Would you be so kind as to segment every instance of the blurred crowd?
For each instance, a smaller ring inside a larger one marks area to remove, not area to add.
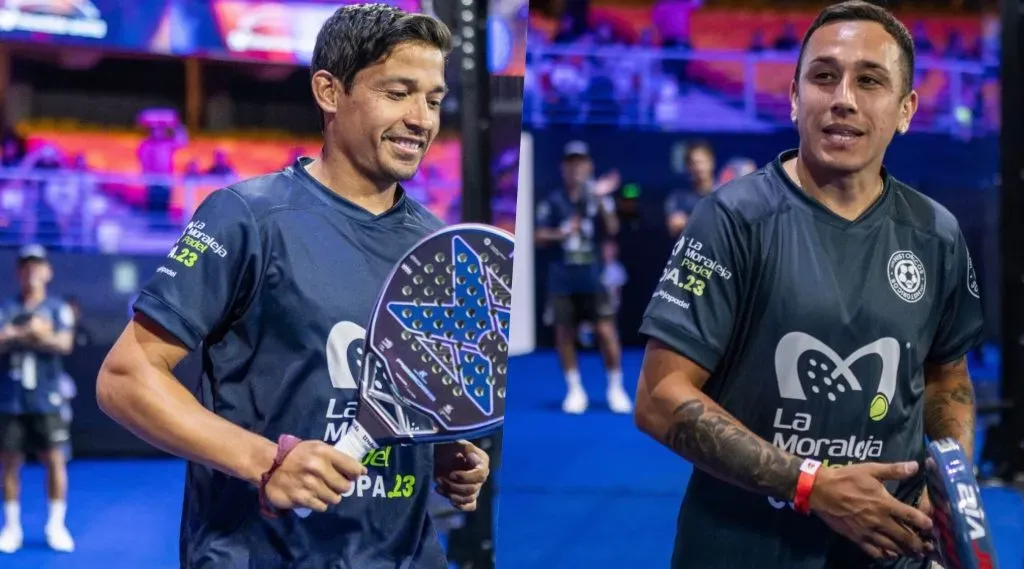
[[[68,144],[57,135],[37,135],[28,139],[9,126],[0,132],[0,245],[42,243],[54,250],[117,252],[129,241],[138,253],[163,253],[167,234],[180,231],[181,225],[209,192],[253,175],[255,165],[265,172],[288,166],[301,156],[313,156],[319,150],[312,144],[279,142],[265,147],[258,159],[244,154],[251,142],[195,146],[174,111],[153,109],[140,114],[139,125],[145,136],[135,138],[134,157],[123,140],[101,134],[83,135],[86,141]],[[408,192],[450,222],[458,221],[461,211],[459,171],[450,167],[447,148],[442,163],[427,162],[406,186]],[[510,222],[515,211],[515,168],[497,166],[505,174],[496,188],[497,214]],[[514,165],[518,155],[518,147],[502,156],[502,162]],[[245,169],[235,165],[238,160],[247,163]],[[152,241],[152,251],[145,243]]]
[[[678,109],[695,107],[694,96],[716,97],[730,104],[742,103],[743,83],[755,84],[759,116],[785,121],[788,111],[773,114],[772,99],[786,98],[787,82],[770,80],[780,61],[791,64],[790,57],[800,50],[800,31],[807,23],[798,15],[714,11],[702,13],[702,0],[657,0],[650,9],[604,6],[583,12],[566,11],[556,21],[533,15],[529,30],[524,118],[535,125],[558,122],[606,123],[672,130],[682,126]],[[929,126],[948,131],[969,126],[971,131],[997,131],[999,119],[1000,24],[997,17],[965,15],[961,18],[934,19],[924,15],[906,21],[914,36],[918,62],[917,87],[923,91],[922,110],[936,114]],[[753,54],[768,58],[765,64],[756,64],[750,77],[742,59]],[[705,57],[709,51],[718,52],[714,61]]]

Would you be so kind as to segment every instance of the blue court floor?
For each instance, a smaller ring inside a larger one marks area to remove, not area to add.
[[[555,355],[542,352],[513,359],[511,371],[515,383],[530,382],[531,388],[512,388],[506,428],[497,544],[499,569],[655,569],[667,567],[678,505],[690,470],[688,465],[634,430],[630,416],[613,415],[604,409],[603,377],[597,357],[585,355],[582,364],[584,380],[591,389],[592,410],[584,416],[564,416],[559,410],[562,388]],[[56,554],[46,548],[41,529],[46,518],[41,469],[28,466],[24,479],[23,518],[27,547],[13,556],[0,555],[1,569],[176,569],[178,528],[183,465],[174,460],[94,461],[77,460],[70,465],[71,487],[68,522],[79,547],[74,554]],[[1010,489],[985,489],[983,497],[995,535],[1001,569],[1024,569],[1024,497]],[[640,362],[640,353],[627,353],[623,367],[627,378],[635,378]]]

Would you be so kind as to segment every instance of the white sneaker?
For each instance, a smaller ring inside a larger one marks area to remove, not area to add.
[[[23,543],[23,533],[21,527],[6,525],[0,531],[0,553],[4,553],[9,554],[14,553],[22,547]]]
[[[585,412],[588,406],[588,398],[586,392],[582,389],[570,389],[562,403],[562,411],[569,414],[581,414]]]
[[[45,533],[48,545],[54,550],[60,552],[73,552],[75,548],[75,544],[71,535],[65,525],[56,525],[54,526],[46,526]]]
[[[633,409],[631,400],[629,396],[621,386],[608,387],[607,395],[608,405],[612,412],[620,414],[624,414],[631,413]]]

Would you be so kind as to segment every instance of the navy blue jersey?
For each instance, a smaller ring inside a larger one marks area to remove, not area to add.
[[[839,217],[801,191],[782,170],[782,162],[796,155],[789,150],[759,172],[725,185],[699,203],[673,251],[643,319],[641,332],[669,345],[712,373],[704,391],[756,434],[795,455],[816,458],[834,467],[867,461],[888,462],[919,459],[924,449],[923,417],[924,363],[956,361],[982,339],[982,308],[968,250],[955,218],[943,207],[883,172],[885,187],[880,199],[855,222]],[[827,556],[836,549],[857,551],[816,517],[796,514],[791,506],[748,492],[695,469],[680,511],[673,567],[705,569],[747,567],[823,568]],[[921,483],[920,479],[888,487],[896,496],[910,503]]]
[[[60,379],[64,373],[63,356],[52,352],[39,350],[20,342],[9,343],[0,360],[0,414],[47,414],[59,412],[65,401],[60,389]],[[20,298],[10,299],[0,307],[0,326],[20,326],[26,324],[31,317],[40,318],[50,322],[56,334],[74,328],[74,315],[70,306],[60,299],[47,297],[35,307],[27,308]]]
[[[601,280],[602,265],[601,252],[601,241],[606,235],[598,198],[594,197],[572,200],[564,190],[559,190],[539,202],[536,207],[537,228],[558,229],[568,223],[574,217],[579,219],[579,229],[564,240],[553,244],[552,258],[548,266],[548,292],[556,294],[595,293],[604,289]],[[614,206],[613,200],[604,199],[606,209]]]
[[[143,288],[134,308],[152,318],[192,350],[202,345],[204,365],[198,398],[210,410],[237,425],[274,441],[283,433],[333,444],[345,433],[356,411],[358,374],[365,332],[376,298],[392,268],[408,249],[443,223],[403,193],[391,209],[377,217],[332,192],[305,172],[306,157],[283,171],[251,179],[212,193],[200,206],[152,280]],[[188,464],[181,537],[181,566],[189,569],[287,567],[307,569],[444,569],[447,563],[426,510],[433,466],[432,445],[382,448],[363,459],[370,473],[359,479],[340,505],[303,519],[289,513],[271,521],[260,516],[256,486],[197,464]]]

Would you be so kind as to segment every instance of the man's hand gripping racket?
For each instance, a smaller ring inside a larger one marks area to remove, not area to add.
[[[953,439],[940,439],[928,445],[928,457],[925,464],[927,485],[932,507],[933,526],[941,561],[945,569],[997,569],[996,554],[990,528],[982,504],[980,490],[974,476],[972,463],[965,454],[961,446]]]
[[[511,234],[493,227],[479,224],[458,224],[438,231],[416,244],[394,268],[379,296],[369,324],[360,374],[359,399],[355,418],[334,448],[360,461],[372,450],[385,446],[430,442],[444,442],[481,437],[498,429],[503,424],[505,408],[514,240]],[[294,510],[302,517],[310,515],[310,509],[302,508]]]

